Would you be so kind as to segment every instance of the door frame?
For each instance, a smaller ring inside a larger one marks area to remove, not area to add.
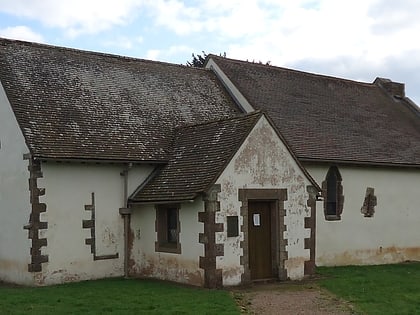
[[[271,203],[271,207],[272,232],[272,261],[273,275],[280,280],[287,280],[287,273],[284,262],[288,259],[288,254],[286,250],[287,240],[284,239],[284,232],[286,231],[286,227],[284,224],[284,217],[286,214],[284,207],[284,203],[287,199],[287,189],[239,189],[238,194],[239,199],[242,203],[240,211],[243,221],[241,227],[241,231],[244,235],[244,239],[241,242],[241,247],[243,251],[243,255],[241,257],[241,265],[245,268],[241,278],[242,283],[246,283],[251,281],[251,273],[249,263],[249,236],[248,232],[249,208],[248,210],[249,201],[266,201]]]
[[[252,281],[277,278],[278,272],[276,265],[276,260],[277,236],[277,214],[275,210],[276,201],[266,200],[248,200],[248,243],[249,267]],[[258,213],[260,217],[260,227],[258,228],[253,227],[253,213]],[[261,244],[256,242],[256,240],[252,241],[253,237],[258,239]],[[270,250],[266,252],[263,248]],[[266,274],[262,277],[261,273]],[[251,263],[254,259],[254,265]],[[259,276],[255,275],[260,272]],[[263,252],[259,252],[262,248]]]

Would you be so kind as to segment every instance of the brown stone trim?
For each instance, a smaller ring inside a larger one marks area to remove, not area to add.
[[[220,203],[218,200],[218,194],[221,190],[220,185],[213,185],[203,197],[204,205],[204,212],[198,212],[198,221],[204,223],[204,233],[199,233],[199,242],[204,245],[204,257],[200,255],[199,262],[199,267],[204,269],[204,286],[210,288],[220,288],[223,284],[222,269],[216,269],[216,257],[224,255],[224,244],[216,244],[216,232],[224,232],[224,225],[221,223],[216,223],[216,212],[220,211]]]
[[[95,255],[94,258],[95,262],[97,260],[101,260],[116,259],[120,256],[119,255],[117,252],[116,254],[102,255]]]
[[[367,186],[365,197],[363,204],[361,208],[361,213],[364,214],[364,217],[373,217],[375,211],[375,207],[377,204],[377,198],[374,194],[374,188],[368,187]]]
[[[304,275],[311,275],[315,274],[315,256],[316,250],[315,252],[316,242],[316,197],[318,192],[316,188],[312,186],[307,186],[307,192],[309,193],[309,197],[307,201],[307,204],[310,208],[311,213],[310,217],[305,217],[305,228],[310,230],[310,237],[305,239],[305,249],[310,249],[310,259],[304,263]]]
[[[46,212],[47,208],[46,204],[39,201],[39,197],[45,195],[45,188],[37,188],[38,178],[42,178],[43,176],[40,162],[32,159],[25,155],[23,159],[29,159],[29,164],[28,168],[30,176],[29,181],[30,200],[31,206],[31,212],[28,225],[23,228],[28,230],[28,238],[32,240],[32,243],[30,251],[31,257],[31,262],[28,266],[28,272],[38,272],[42,271],[42,263],[48,262],[48,255],[41,255],[41,247],[46,247],[48,243],[46,238],[39,238],[39,230],[43,230],[48,228],[48,222],[41,222],[41,213]]]
[[[288,278],[287,271],[285,267],[285,261],[288,260],[288,252],[286,251],[286,247],[288,244],[288,240],[280,240],[279,245],[280,249],[279,250],[279,255],[280,259],[278,262],[278,276],[279,280],[287,280]],[[286,226],[284,226],[284,231],[287,231]]]
[[[88,220],[83,220],[82,223],[82,228],[86,229],[90,229],[90,233],[91,237],[85,239],[85,243],[86,245],[90,245],[91,251],[91,252],[95,258],[96,254],[95,237],[95,194],[93,191],[91,194],[91,204],[86,204],[84,207],[85,211],[91,211],[91,218]]]
[[[91,211],[91,218],[87,220],[83,220],[82,223],[82,228],[86,229],[90,229],[90,238],[86,238],[85,241],[85,245],[86,245],[90,246],[91,252],[93,255],[93,261],[100,260],[116,259],[119,257],[119,253],[107,255],[97,255],[96,253],[96,249],[95,226],[95,194],[93,191],[91,194],[91,204],[86,204],[84,207],[85,211]]]
[[[275,244],[272,255],[273,259],[273,268],[276,268],[275,272],[280,280],[287,280],[287,271],[285,268],[285,262],[288,258],[288,254],[286,250],[287,241],[284,237],[284,233],[287,228],[284,223],[284,217],[286,214],[284,207],[284,203],[287,199],[287,189],[239,189],[238,198],[242,203],[240,213],[243,219],[243,223],[241,227],[241,232],[243,232],[244,240],[240,242],[243,254],[240,258],[240,263],[244,268],[244,272],[241,277],[242,283],[246,283],[251,281],[251,275],[249,265],[249,254],[248,231],[248,204],[250,200],[256,200],[273,201],[274,210],[272,213],[273,224],[272,229],[276,233],[273,233],[273,244]]]

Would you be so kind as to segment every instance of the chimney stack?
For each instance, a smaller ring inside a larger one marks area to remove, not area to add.
[[[389,79],[383,78],[379,78],[379,77],[375,79],[374,84],[378,85],[379,86],[392,96],[400,99],[405,97],[405,85],[402,83],[394,82]]]

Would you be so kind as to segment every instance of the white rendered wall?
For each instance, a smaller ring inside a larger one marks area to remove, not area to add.
[[[155,205],[140,205],[134,206],[131,218],[131,228],[134,235],[134,240],[132,245],[130,265],[130,274],[142,277],[148,277],[185,283],[201,286],[204,284],[204,270],[199,268],[199,257],[204,255],[204,245],[199,243],[199,233],[204,233],[204,224],[198,221],[198,213],[204,211],[204,203],[199,197],[193,202],[181,203],[179,211],[181,254],[158,252],[155,251],[155,243],[157,240],[157,233],[155,229],[156,213]]]
[[[288,260],[284,261],[288,276],[292,279],[301,279],[304,275],[304,261],[309,260],[309,250],[304,248],[304,239],[310,236],[310,230],[304,228],[304,218],[310,216],[310,209],[307,205],[308,195],[306,187],[311,184],[290,154],[285,146],[266,119],[262,117],[256,125],[219,178],[216,183],[221,185],[221,191],[219,197],[221,211],[216,216],[216,223],[223,223],[226,231],[227,227],[226,216],[240,216],[239,225],[243,225],[243,220],[240,214],[241,203],[238,199],[238,189],[256,189],[260,188],[287,189],[288,199],[284,204],[286,212],[284,222],[287,227],[283,237],[289,241],[286,249],[288,253]],[[243,253],[239,243],[245,237],[241,231],[238,237],[227,237],[227,232],[218,232],[215,243],[224,244],[224,256],[217,258],[217,269],[221,268],[223,272],[223,285],[236,285],[241,283],[241,275],[244,271],[240,263],[240,257]]]
[[[344,198],[344,206],[341,221],[325,221],[322,202],[317,202],[316,253],[316,264],[328,266],[339,265],[378,264],[395,263],[410,260],[420,260],[420,205],[419,201],[420,187],[420,169],[358,167],[340,166],[339,170],[341,174]],[[367,187],[372,187],[377,198],[377,204],[373,217],[364,217],[361,211]],[[327,166],[311,166],[306,167],[320,185],[324,180],[328,170]]]
[[[36,284],[50,284],[123,275],[124,246],[123,229],[123,221],[118,209],[124,206],[123,195],[124,177],[120,174],[126,166],[117,164],[67,163],[43,162],[42,166],[43,178],[38,180],[38,186],[46,189],[45,196],[40,197],[40,202],[46,203],[47,211],[41,214],[41,221],[48,221],[48,229],[40,231],[40,237],[46,237],[48,242],[47,247],[42,247],[42,254],[49,255],[49,262],[42,264],[42,272],[34,274]],[[95,198],[95,226],[96,252],[97,256],[118,254],[120,258],[94,261],[90,245],[85,245],[85,239],[90,237],[90,229],[82,229],[82,221],[91,219],[91,211],[86,211],[84,206],[92,203],[91,196],[93,191]],[[135,166],[129,170],[129,186],[128,193],[130,194],[142,183],[152,170],[152,166]]]
[[[24,138],[11,109],[3,88],[0,83],[0,280],[23,284],[31,284],[31,276],[28,272],[28,265],[30,262],[30,251],[31,243],[28,237],[28,231],[22,228],[28,223],[31,208],[28,179],[29,180],[28,161],[23,159],[23,154],[29,153]]]

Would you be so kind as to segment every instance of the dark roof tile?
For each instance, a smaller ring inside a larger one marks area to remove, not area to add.
[[[185,200],[192,200],[200,193],[204,192],[211,185],[216,181],[219,175],[238,149],[258,120],[263,115],[259,111],[245,116],[185,127],[177,129],[175,134],[174,151],[168,163],[156,176],[131,198],[132,202],[170,201]]]
[[[211,71],[164,63],[24,42],[0,39],[0,80],[4,88],[32,154],[36,157],[59,159],[89,159],[151,161],[164,161],[169,159],[173,129],[182,125],[230,117],[238,113],[238,109]]]
[[[420,165],[420,112],[416,106],[410,106],[408,99],[389,96],[379,85],[359,82],[308,73],[277,67],[223,58],[214,55],[210,56],[241,92],[254,108],[267,112],[298,158],[304,159],[346,161],[350,162],[401,165]]]

